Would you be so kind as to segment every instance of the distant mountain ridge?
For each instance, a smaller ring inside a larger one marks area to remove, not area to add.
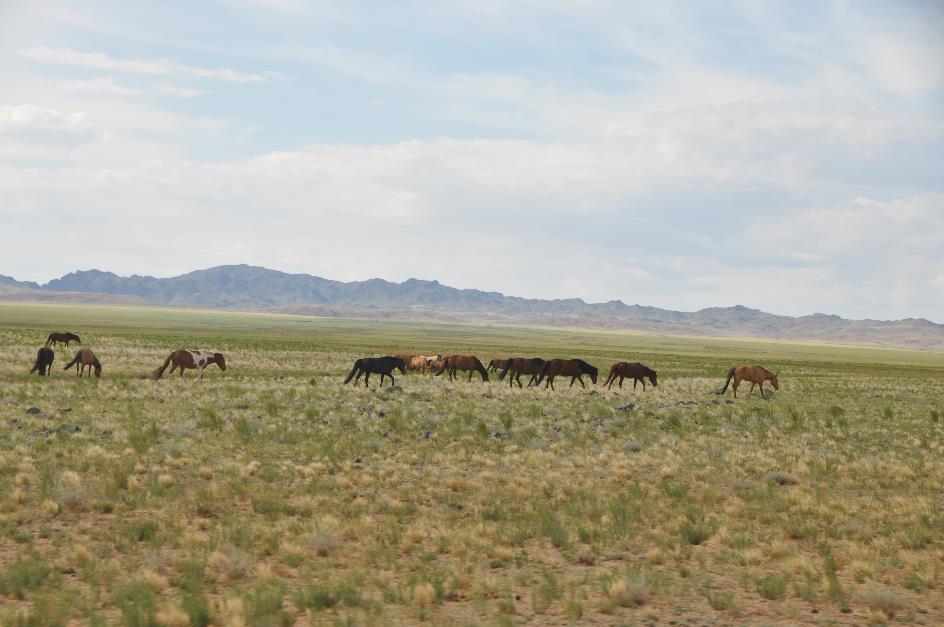
[[[547,300],[522,298],[472,289],[458,289],[432,281],[412,279],[399,283],[378,279],[342,282],[305,274],[291,274],[249,265],[228,265],[199,270],[168,279],[136,275],[126,277],[98,270],[76,271],[42,285],[0,275],[0,299],[113,302],[277,312],[320,316],[497,322],[634,330],[648,332],[695,335],[726,335],[783,339],[882,344],[923,348],[944,348],[944,326],[921,318],[895,321],[849,320],[834,315],[816,314],[796,318],[768,313],[742,306],[709,308],[694,312],[681,312],[619,302],[588,303],[578,298]]]

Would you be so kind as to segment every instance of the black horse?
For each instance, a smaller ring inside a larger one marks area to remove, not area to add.
[[[390,356],[376,358],[363,358],[356,360],[352,369],[343,382],[345,384],[349,383],[353,377],[355,387],[363,373],[365,386],[368,387],[368,382],[370,374],[381,374],[381,379],[380,386],[382,386],[385,376],[391,378],[391,387],[395,382],[392,372],[396,368],[404,375],[406,371],[406,362],[401,358]]]
[[[522,388],[520,378],[521,374],[530,374],[531,378],[528,384],[529,388],[535,381],[537,376],[541,371],[545,363],[544,359],[538,358],[512,358],[504,361],[500,366],[504,368],[499,375],[499,380],[503,380],[510,370],[511,376],[509,380],[509,387],[516,383]]]
[[[596,384],[598,371],[597,368],[580,359],[552,359],[544,364],[535,383],[538,386],[544,378],[547,377],[546,389],[548,385],[554,390],[553,380],[557,375],[571,376],[570,386],[572,387],[575,381],[580,382],[582,387],[586,388],[581,375],[588,374],[593,384]]]
[[[51,370],[51,366],[54,360],[54,354],[53,350],[47,347],[43,347],[38,350],[35,364],[29,373],[38,372],[40,376],[48,376]]]

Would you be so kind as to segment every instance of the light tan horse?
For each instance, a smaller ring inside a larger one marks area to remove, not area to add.
[[[82,377],[87,366],[90,377],[93,370],[96,377],[101,377],[102,365],[92,350],[87,348],[84,348],[77,351],[72,361],[66,364],[63,369],[68,371],[72,366],[76,366],[77,376]]]
[[[416,371],[421,373],[425,373],[429,367],[429,358],[425,356],[414,356],[407,364],[407,368],[410,370]]]
[[[724,394],[733,378],[733,387],[734,397],[737,398],[737,390],[741,381],[747,381],[751,382],[751,388],[749,396],[752,394],[756,385],[760,386],[761,395],[763,398],[763,383],[769,380],[774,388],[779,390],[779,383],[777,374],[771,372],[761,366],[753,365],[740,365],[730,369],[727,374],[727,379],[723,388],[717,392],[720,395]]]

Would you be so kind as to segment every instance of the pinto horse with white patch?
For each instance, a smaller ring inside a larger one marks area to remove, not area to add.
[[[211,364],[216,364],[223,371],[227,370],[223,354],[204,350],[195,350],[179,349],[169,355],[162,366],[153,371],[153,376],[159,380],[169,365],[171,366],[170,373],[172,374],[175,369],[179,369],[179,373],[182,378],[186,369],[199,369],[199,379],[203,379],[204,369]]]

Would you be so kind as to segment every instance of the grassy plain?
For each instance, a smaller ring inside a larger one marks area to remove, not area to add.
[[[432,624],[941,624],[944,620],[944,368],[944,355],[934,352],[578,331],[355,321],[163,309],[1,304],[0,320],[0,620],[4,625],[103,624],[151,625]],[[657,389],[509,389],[505,383],[455,382],[414,374],[396,377],[402,390],[355,389],[340,383],[357,355],[414,352],[473,352],[484,360],[505,355],[581,356],[605,371],[614,360],[638,360],[653,366],[661,377]],[[58,349],[51,379],[26,375],[49,330],[77,331],[104,363],[103,379],[80,380],[61,370],[72,350]],[[771,401],[715,396],[727,368],[736,363],[760,363],[780,373],[782,388]],[[229,370],[208,370],[204,381],[148,378],[171,350],[186,346],[224,351]]]

